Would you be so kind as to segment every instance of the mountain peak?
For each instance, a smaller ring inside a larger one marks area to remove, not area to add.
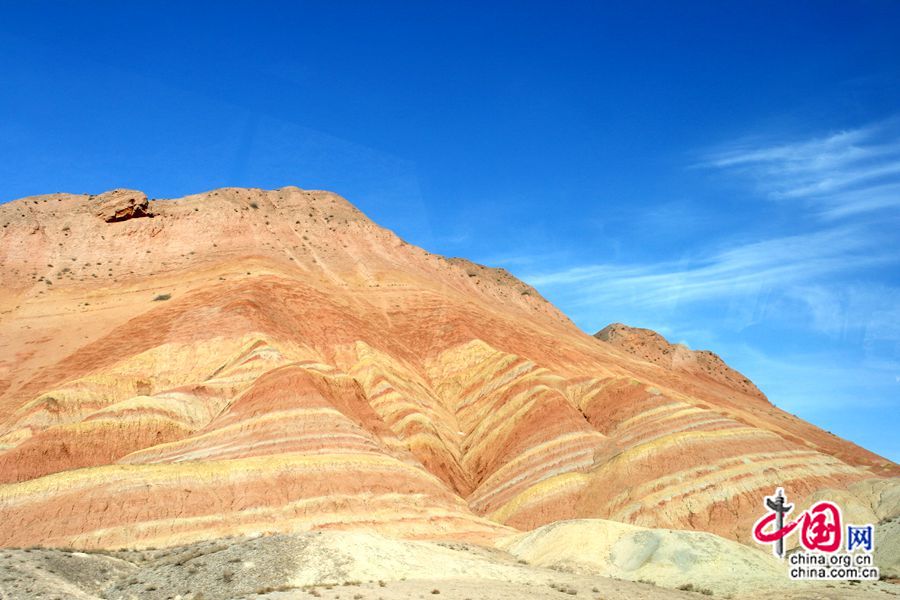
[[[765,396],[747,377],[730,367],[716,354],[708,350],[692,350],[683,344],[671,344],[661,334],[649,329],[632,327],[619,323],[613,323],[594,334],[596,338],[623,350],[643,360],[668,368],[692,373],[700,377],[706,378],[752,396],[767,400]]]
[[[787,480],[809,493],[828,486],[853,495],[897,472],[896,465],[777,409],[711,354],[691,352],[649,332],[618,325],[601,333],[604,343],[584,333],[529,286],[506,272],[458,258],[445,259],[401,240],[334,193],[289,187],[276,190],[224,188],[176,199],[150,199],[135,190],[38,196],[0,205],[0,523],[0,545],[159,546],[265,531],[368,528],[399,537],[467,540],[492,544],[504,536],[564,519],[600,517],[645,526],[700,529],[740,539],[757,516],[744,508]]]

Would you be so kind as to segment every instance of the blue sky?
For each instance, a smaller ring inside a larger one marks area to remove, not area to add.
[[[532,283],[591,334],[613,320],[656,329],[676,342],[714,350],[756,382],[777,405],[895,460],[900,460],[900,157],[900,4],[893,2],[742,2],[438,3],[150,3],[0,2],[0,200],[56,191],[98,192],[115,187],[138,187],[154,197],[172,197],[222,186],[325,188],[342,194],[383,225],[426,249],[504,267]]]

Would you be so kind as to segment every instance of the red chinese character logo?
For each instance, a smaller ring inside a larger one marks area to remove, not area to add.
[[[782,539],[792,532],[795,527],[800,523],[799,519],[768,532],[764,530],[779,516],[775,513],[771,513],[757,521],[754,530],[754,537],[758,543],[772,543]]]
[[[815,504],[803,514],[803,526],[801,530],[801,544],[808,550],[818,550],[830,553],[834,552],[841,547],[842,530],[840,509],[832,502],[822,501]]]
[[[784,524],[784,516],[793,511],[793,505],[786,504],[786,499],[782,489],[778,488],[774,496],[766,497],[764,505],[770,512],[759,519],[754,526],[753,533],[754,539],[760,543],[773,545],[773,553],[781,559],[784,555],[784,538],[791,533],[800,525],[800,543],[806,550],[816,550],[829,553],[835,552],[841,547],[842,535],[841,512],[836,504],[826,501],[818,502],[802,513],[795,520]],[[774,528],[770,528],[774,520]]]

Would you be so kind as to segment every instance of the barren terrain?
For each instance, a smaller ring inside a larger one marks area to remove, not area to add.
[[[763,497],[783,486],[799,510],[824,497],[838,499],[852,523],[875,522],[885,533],[883,565],[897,565],[894,519],[900,514],[899,466],[777,408],[752,383],[713,354],[671,345],[656,333],[615,324],[592,336],[581,331],[534,289],[505,271],[435,255],[406,243],[335,194],[289,187],[277,190],[223,189],[172,200],[148,200],[142,193],[125,189],[99,195],[51,194],[0,204],[0,547],[58,547],[92,553],[7,550],[0,590],[17,598],[33,579],[49,595],[172,598],[202,591],[208,597],[239,597],[264,587],[293,586],[285,596],[311,585],[326,598],[351,592],[321,587],[351,577],[364,597],[417,597],[438,589],[446,597],[554,597],[553,572],[580,597],[654,597],[688,585],[738,597],[764,584],[771,555],[748,543],[750,527],[761,514]],[[317,564],[336,550],[306,551],[315,535],[366,534],[390,549],[369,551],[373,573],[304,572],[301,555]],[[170,564],[175,554],[222,543],[227,548],[207,559],[217,572]],[[234,567],[233,581],[220,581],[232,551],[259,554],[252,567]],[[755,565],[737,580],[715,561],[724,552]],[[284,571],[275,577],[280,543],[292,544]],[[623,568],[622,548],[643,557],[634,568]],[[585,560],[574,560],[571,549],[592,549]],[[87,575],[60,570],[69,562]],[[648,579],[661,587],[622,581]]]

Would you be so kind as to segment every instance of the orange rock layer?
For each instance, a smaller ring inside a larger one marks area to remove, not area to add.
[[[531,288],[504,271],[437,256],[402,241],[334,194],[287,188],[273,191],[225,189],[174,200],[146,200],[139,192],[120,191],[96,197],[59,194],[23,199],[0,206],[0,523],[0,545],[71,545],[87,548],[177,544],[222,535],[332,528],[369,529],[410,538],[462,539],[482,542],[564,518],[601,517],[645,526],[701,529],[745,541],[763,494],[780,485],[799,496],[899,474],[897,465],[777,409],[754,386],[719,360],[704,356],[688,362],[626,328],[600,341],[582,332]]]

